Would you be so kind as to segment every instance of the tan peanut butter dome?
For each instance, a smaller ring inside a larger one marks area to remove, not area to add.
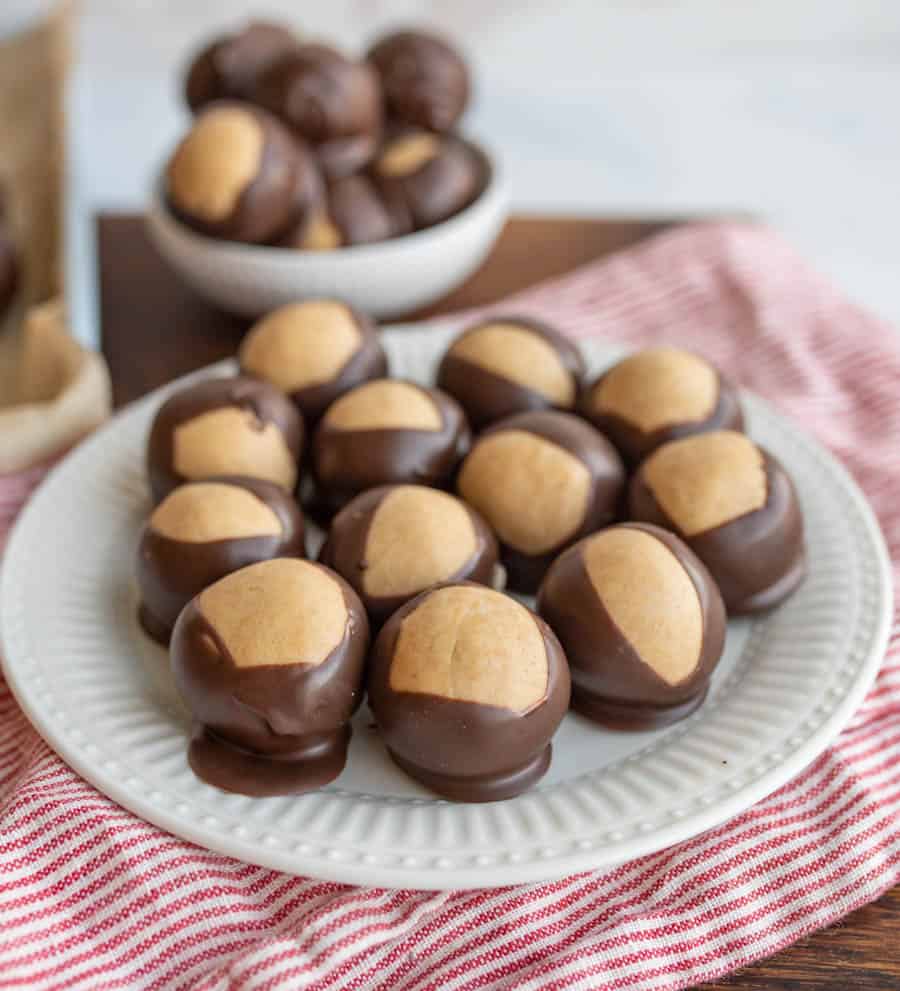
[[[416,172],[440,153],[442,141],[436,136],[427,132],[418,132],[397,138],[388,143],[377,160],[376,169],[383,177],[399,177],[409,175]]]
[[[343,245],[343,235],[338,227],[325,211],[318,211],[313,215],[302,234],[298,247],[305,250],[318,251],[335,250]]]
[[[585,518],[591,493],[591,475],[586,465],[567,450],[544,438],[523,430],[499,430],[480,439],[463,463],[457,486],[462,497],[479,511],[507,545],[526,554],[535,555],[552,550],[575,534]]]
[[[408,595],[456,575],[478,550],[478,540],[470,513],[460,501],[447,493],[420,486],[399,486],[391,491],[379,504],[371,520],[365,546],[366,569],[362,578],[365,594],[375,597]]]
[[[319,565],[298,559],[277,558],[246,567],[225,577],[203,591],[197,601],[199,611],[215,632],[237,667],[302,664],[311,666],[321,664],[343,641],[348,621],[348,611],[341,588],[333,576]]]
[[[240,362],[242,369],[268,381],[287,393],[328,382],[336,377],[360,346],[361,334],[353,314],[345,304],[334,300],[321,299],[288,304],[277,309],[259,321],[251,328],[240,349]]]
[[[618,629],[638,655],[668,684],[675,685],[692,675],[699,662],[703,643],[704,621],[702,607],[695,585],[676,555],[658,539],[645,531],[624,527],[616,527],[601,532],[587,539],[583,546],[583,560],[591,585]]]
[[[762,508],[767,501],[768,487],[763,454],[757,446],[744,435],[733,431],[717,431],[668,442],[648,458],[641,470],[645,481],[660,508],[683,535],[690,537],[715,528]]]
[[[444,425],[440,411],[426,391],[409,383],[385,379],[379,379],[364,384],[354,389],[337,400],[329,407],[323,422],[333,428],[342,430],[408,429],[413,430],[440,431]]]
[[[563,364],[558,353],[547,340],[526,326],[508,322],[499,322],[485,325],[463,335],[450,347],[450,354],[470,362],[499,376],[538,393],[560,408],[571,408],[576,398],[576,384],[573,376]]]
[[[176,152],[168,169],[168,191],[177,206],[186,212],[210,222],[222,221],[231,214],[242,194],[260,172],[265,139],[260,122],[250,113],[237,107],[211,108],[200,116]]]
[[[701,422],[711,416],[717,406],[719,395],[719,380],[716,370],[705,360],[689,352],[672,348],[654,348],[642,351],[620,362],[598,381],[592,392],[591,403],[597,413],[612,415],[631,424],[646,433],[677,424]]]
[[[278,426],[271,422],[261,423],[251,410],[227,406],[205,412],[178,425],[173,432],[173,467],[178,474],[188,479],[198,479],[215,475],[243,475],[271,481],[291,491],[297,481],[297,465]]]
[[[253,493],[239,486],[216,482],[187,483],[176,489],[154,510],[149,521],[151,529],[163,537],[189,543],[198,543],[267,536],[281,536],[283,527],[276,513]]]
[[[395,691],[440,696],[448,699],[491,705],[518,711],[527,711],[544,700],[547,691],[549,668],[544,638],[532,615],[516,601],[494,590],[464,586],[450,586],[430,592],[403,621],[394,649],[389,678],[390,688]]]

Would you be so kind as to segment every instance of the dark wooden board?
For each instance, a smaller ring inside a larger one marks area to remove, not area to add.
[[[125,403],[177,376],[233,354],[247,324],[211,308],[182,285],[147,240],[139,216],[102,214],[98,221],[100,260],[102,345],[111,369],[116,404]],[[769,959],[750,966],[718,982],[703,985],[704,991],[891,991],[900,987],[900,886],[829,929],[806,938]],[[640,241],[666,225],[660,222],[574,218],[514,217],[507,225],[488,262],[462,288],[418,316],[434,315],[496,300],[509,293]]]

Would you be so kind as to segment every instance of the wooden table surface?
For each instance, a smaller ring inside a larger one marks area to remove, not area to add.
[[[134,215],[102,215],[98,224],[101,295],[101,341],[111,371],[116,405],[127,402],[173,378],[233,354],[249,322],[217,312],[181,284],[144,235],[142,221]],[[434,315],[492,301],[548,277],[561,275],[580,264],[629,245],[663,228],[663,223],[620,221],[587,222],[573,219],[515,218],[509,223],[489,259],[472,279],[438,304],[409,318]]]
[[[103,215],[98,222],[100,261],[102,346],[110,366],[116,404],[123,404],[180,375],[233,354],[248,322],[217,313],[182,285],[145,238],[141,219],[133,215]],[[703,985],[704,991],[889,991],[900,987],[900,886],[826,931],[814,934],[769,959],[750,966],[718,982]],[[665,224],[647,221],[514,217],[508,224],[488,261],[472,279],[442,302],[417,316],[433,315],[488,302],[547,277],[563,274],[574,266],[628,246],[659,231]]]

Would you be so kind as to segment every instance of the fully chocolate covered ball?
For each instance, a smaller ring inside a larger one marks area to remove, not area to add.
[[[326,251],[354,245],[382,241],[407,231],[398,228],[393,217],[371,179],[366,174],[358,174],[335,180],[327,185],[323,198],[318,207],[307,212],[280,240],[280,246],[301,250]]]
[[[427,388],[408,381],[379,379],[364,384],[345,394],[329,407],[318,426],[313,443],[314,472],[321,509],[335,511],[360,492],[379,485],[397,483],[416,483],[440,487],[448,485],[458,464],[468,447],[470,435],[464,413],[456,401],[439,390]]]
[[[304,557],[304,520],[294,497],[272,482],[225,476],[207,481],[188,483],[173,490],[154,510],[143,529],[138,548],[136,573],[141,596],[140,619],[146,631],[160,643],[167,643],[180,611],[195,595],[224,576],[250,564],[276,557]]]
[[[469,145],[455,137],[438,135],[425,131],[404,131],[388,140],[382,147],[370,170],[398,231],[426,228],[451,217],[467,206],[477,197],[484,183],[484,164]]]
[[[438,369],[437,384],[461,403],[474,429],[479,429],[515,413],[552,408],[569,411],[575,406],[584,372],[584,363],[576,346],[553,328],[530,319],[500,315],[481,322],[465,331],[451,344]]]
[[[534,592],[553,558],[568,545],[614,520],[625,479],[621,459],[608,441],[590,425],[571,414],[543,411],[520,414],[500,421],[479,436],[462,465],[457,480],[457,490],[464,500],[476,508],[498,535],[510,587],[521,592]]]
[[[196,55],[189,68],[185,84],[185,96],[190,109],[195,112],[210,102],[222,99],[248,99],[261,72],[282,55],[299,45],[299,41],[293,33],[280,25],[263,21],[256,21],[248,24],[237,33],[219,38]]]
[[[288,395],[296,404],[308,426],[314,426],[328,406],[340,396],[361,383],[387,375],[387,360],[375,327],[369,318],[343,302],[331,299],[314,299],[283,306],[270,313],[253,325],[241,345],[239,359],[242,372],[269,382]]]
[[[742,430],[743,422],[741,409],[735,390],[714,366],[703,358],[688,351],[666,347],[641,350],[605,371],[585,392],[581,404],[581,412],[612,441],[628,464],[635,464],[666,441],[716,429]]]
[[[469,580],[487,585],[493,584],[497,578],[498,549],[495,537],[481,517],[470,507],[450,494],[430,487],[412,485],[395,485],[370,489],[355,498],[336,515],[319,559],[343,576],[358,593],[373,623],[380,624],[401,605],[430,586],[444,582]]]
[[[711,675],[723,652],[726,628],[725,610],[720,593],[700,560],[674,535],[653,525],[625,524],[604,529],[569,548],[550,567],[538,592],[538,610],[560,639],[571,667],[573,708],[598,722],[629,728],[654,728],[684,718],[704,700]]]
[[[171,663],[176,684],[192,714],[195,727],[189,751],[190,766],[201,779],[226,790],[251,795],[270,795],[305,791],[327,784],[343,770],[350,733],[349,719],[362,700],[364,663],[370,642],[367,618],[357,596],[345,581],[324,566],[293,558],[279,558],[242,568],[211,585],[192,600],[179,616],[171,641]]]
[[[381,97],[377,76],[368,64],[348,58],[331,47],[306,42],[274,62],[261,74],[254,89],[253,98],[281,119],[308,143],[327,177],[333,179],[352,174],[367,164],[377,148],[382,124]]]
[[[170,207],[186,224],[210,236],[252,243],[261,243],[280,236],[306,208],[301,192],[308,189],[311,196],[315,184],[311,176],[304,176],[315,168],[311,158],[274,117],[262,110],[245,103],[223,102],[212,104],[197,117],[190,131],[177,148],[166,169],[166,194]]]
[[[777,605],[793,592],[805,576],[805,555],[802,517],[793,483],[776,459],[739,432],[715,431],[672,441],[659,448],[643,462],[629,485],[629,517],[664,527],[678,534],[709,570],[718,585],[730,614],[753,613]]]
[[[368,59],[380,76],[387,114],[410,125],[438,132],[446,132],[454,127],[466,108],[470,92],[469,73],[465,62],[455,49],[440,38],[418,31],[400,31],[380,39],[369,52]]]
[[[147,469],[154,500],[159,501],[180,484],[222,475],[237,475],[270,481],[291,492],[296,485],[304,435],[303,422],[294,405],[272,385],[252,378],[238,376],[205,380],[179,389],[162,404],[152,424],[147,446]]]
[[[405,771],[432,791],[455,800],[478,802],[500,800],[519,794],[542,777],[551,762],[551,739],[569,704],[570,680],[565,656],[555,635],[543,621],[524,606],[500,592],[472,584],[442,585],[411,600],[389,619],[377,639],[371,659],[368,687],[370,705],[391,758]]]

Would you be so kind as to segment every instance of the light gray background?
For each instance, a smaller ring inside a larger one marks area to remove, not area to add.
[[[88,229],[79,221],[96,206],[136,208],[143,204],[152,176],[187,121],[180,99],[180,71],[189,53],[209,35],[258,13],[284,18],[308,35],[325,37],[357,52],[379,31],[402,24],[426,23],[457,39],[476,65],[477,98],[466,125],[501,150],[512,178],[514,205],[517,210],[615,214],[679,214],[742,211],[761,216],[777,226],[850,294],[900,324],[900,284],[897,243],[900,226],[900,4],[882,0],[756,0],[749,4],[714,0],[575,0],[567,3],[548,0],[292,0],[256,4],[242,0],[81,0],[80,63],[72,98],[73,253],[89,255]],[[91,319],[89,299],[75,299],[82,335]]]

